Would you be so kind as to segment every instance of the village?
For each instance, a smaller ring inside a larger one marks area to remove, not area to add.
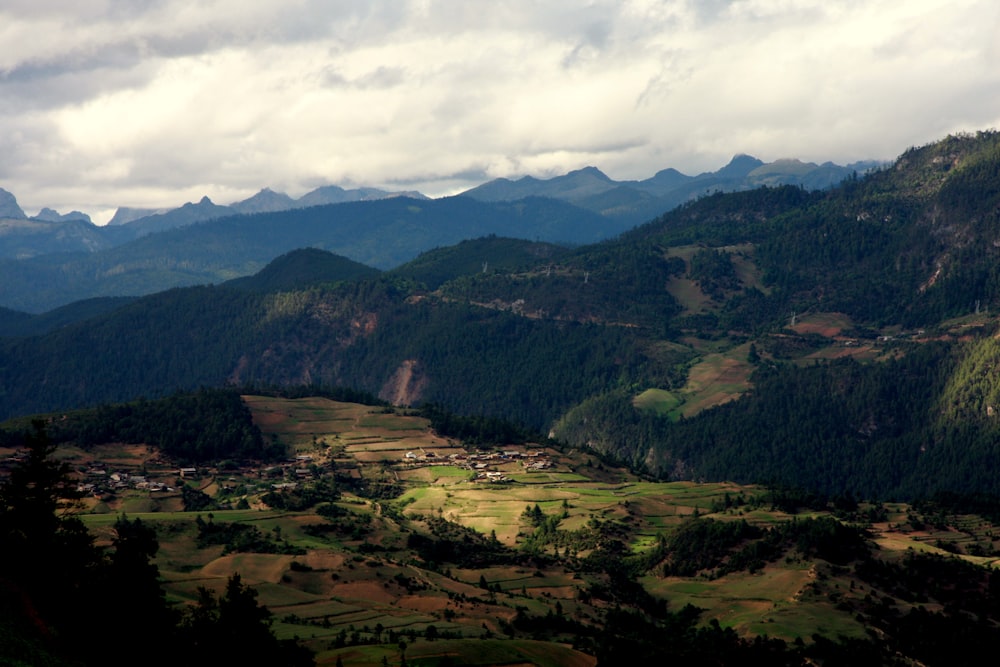
[[[512,482],[505,472],[497,469],[501,465],[517,463],[526,471],[539,471],[549,469],[554,465],[548,452],[543,450],[526,451],[519,449],[508,449],[497,452],[493,451],[486,453],[471,454],[467,453],[453,453],[443,457],[439,456],[433,451],[423,451],[419,454],[409,450],[404,456],[404,464],[409,467],[448,465],[464,468],[475,474],[471,481],[493,483]]]
[[[375,475],[389,470],[398,478],[426,468],[447,467],[468,471],[467,481],[487,484],[514,483],[513,474],[552,470],[556,465],[555,453],[546,449],[520,446],[496,450],[470,452],[456,443],[448,442],[441,448],[445,453],[426,448],[382,453],[377,460],[365,455],[355,456],[341,448],[318,447],[317,451],[296,454],[280,462],[225,462],[202,466],[178,466],[144,445],[118,445],[97,447],[90,451],[76,450],[66,456],[84,511],[174,511],[182,509],[183,491],[193,489],[209,495],[222,507],[244,506],[239,500],[275,492],[290,492],[321,479],[360,480],[366,476],[366,470]],[[0,451],[0,476],[23,460],[27,451],[8,449]],[[135,502],[142,499],[151,499],[153,504]]]

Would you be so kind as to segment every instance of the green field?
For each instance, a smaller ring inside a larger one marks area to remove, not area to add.
[[[684,401],[683,397],[674,392],[661,389],[651,388],[644,391],[634,398],[633,403],[638,409],[650,411],[676,419],[679,415],[677,409],[682,405]]]

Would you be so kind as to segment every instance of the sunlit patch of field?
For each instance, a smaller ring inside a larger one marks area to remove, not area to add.
[[[687,382],[682,392],[687,400],[680,410],[684,416],[689,418],[706,409],[737,399],[751,388],[749,378],[754,369],[753,365],[747,362],[745,353],[738,356],[735,352],[731,354],[708,354],[690,368]]]
[[[470,480],[473,472],[465,468],[447,465],[423,466],[409,468],[404,468],[397,471],[399,478],[408,482],[441,485],[451,485]]]
[[[770,294],[770,288],[764,285],[762,281],[761,271],[754,261],[753,256],[754,248],[753,244],[741,244],[722,248],[730,253],[731,260],[737,277],[744,289],[756,288],[765,294]]]
[[[588,477],[577,473],[567,472],[561,472],[546,470],[530,471],[513,473],[509,475],[512,480],[524,484],[555,484],[564,483],[568,484],[587,483],[591,481]]]
[[[833,338],[841,334],[843,330],[853,327],[854,323],[846,314],[831,312],[822,312],[820,313],[811,313],[797,317],[795,325],[789,328],[800,334],[818,334],[827,338]]]
[[[830,360],[848,358],[852,358],[862,361],[875,361],[882,355],[882,351],[873,345],[855,345],[849,346],[839,343],[834,343],[813,353],[806,355],[794,362],[798,365],[805,366],[812,364],[816,360]]]
[[[282,576],[295,557],[288,555],[266,554],[232,554],[218,558],[207,564],[201,570],[201,574],[206,577],[228,578],[235,573],[239,573],[245,582],[256,584],[264,582],[276,583],[281,581]]]
[[[697,282],[685,277],[671,277],[667,282],[665,289],[684,309],[683,314],[696,314],[710,310],[713,305],[711,298],[703,292]]]
[[[655,412],[658,414],[670,416],[675,419],[680,413],[678,409],[684,402],[683,396],[677,393],[663,389],[654,388],[650,388],[637,395],[633,400],[633,404],[637,409]]]
[[[675,608],[690,604],[703,609],[703,620],[715,619],[725,627],[731,627],[743,634],[748,632],[771,635],[792,641],[796,636],[808,638],[819,623],[837,630],[849,636],[861,636],[864,630],[850,615],[838,611],[824,599],[813,599],[804,593],[817,576],[811,564],[770,565],[757,574],[733,573],[717,579],[695,579],[671,577],[660,579],[648,576],[641,581],[653,594],[666,597]]]
[[[686,267],[685,275],[671,277],[667,282],[666,290],[684,309],[685,315],[707,312],[718,309],[719,304],[701,289],[698,282],[686,277],[690,269],[691,258],[702,246],[680,246],[670,248],[667,257],[678,257],[684,260]],[[728,253],[737,277],[743,289],[756,288],[767,294],[770,290],[762,284],[761,273],[753,259],[754,248],[752,244],[741,244],[720,247],[718,249]]]
[[[408,436],[433,445],[446,445],[443,440],[431,438],[427,429],[428,421],[419,417],[400,414],[380,408],[316,397],[293,399],[246,395],[243,400],[253,414],[254,421],[265,436],[277,436],[282,441],[297,449],[310,448],[315,441],[333,445],[341,441],[347,442],[361,438],[396,441]]]
[[[394,602],[395,596],[387,590],[380,582],[369,580],[355,581],[334,584],[331,589],[331,595],[344,600],[364,600],[377,604],[388,605]]]

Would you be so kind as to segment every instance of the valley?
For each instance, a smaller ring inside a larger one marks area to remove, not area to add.
[[[551,230],[599,230],[598,213],[576,214],[566,201],[386,201],[355,204],[384,244],[331,227],[325,207],[255,215],[254,266],[222,269],[233,280],[114,299],[87,299],[41,314],[3,310],[0,328],[0,459],[3,539],[22,546],[1,552],[6,571],[21,571],[66,638],[94,633],[101,614],[131,628],[125,608],[139,606],[161,622],[131,629],[137,644],[167,638],[221,661],[228,609],[242,605],[259,645],[279,662],[308,664],[303,647],[321,664],[625,664],[668,654],[693,664],[942,664],[971,644],[997,642],[1000,617],[998,555],[1000,363],[996,180],[1000,134],[984,131],[909,150],[895,164],[820,192],[785,186],[703,195],[617,237],[567,248],[541,232],[528,240],[490,234],[437,248],[488,221],[548,219]],[[386,271],[323,250],[314,233],[346,235],[372,252],[409,249],[400,232],[420,220],[428,250]],[[219,260],[218,248],[242,244],[230,221],[173,230],[142,242],[151,251],[166,242]],[[109,581],[144,592],[123,608],[104,598],[58,595],[59,585],[89,592]],[[28,637],[27,653],[62,664],[26,626],[28,612],[12,614],[0,633]],[[84,604],[99,604],[102,611],[70,625]],[[73,484],[47,488],[62,464]],[[195,264],[150,259],[157,272]],[[289,252],[265,264],[279,237]],[[0,600],[21,612],[17,595]]]
[[[168,600],[178,606],[193,604],[201,587],[221,593],[234,573],[254,587],[273,616],[276,636],[296,640],[316,653],[317,664],[377,664],[383,657],[415,664],[496,664],[513,660],[539,665],[595,665],[595,653],[609,659],[599,639],[614,609],[647,609],[656,619],[689,612],[705,633],[718,626],[748,639],[761,634],[784,642],[788,652],[803,640],[817,652],[814,636],[865,642],[876,611],[869,601],[892,597],[892,615],[903,618],[917,608],[947,609],[947,601],[876,579],[866,568],[928,558],[925,567],[957,558],[971,565],[991,567],[1000,557],[992,522],[974,514],[930,513],[930,506],[780,498],[775,490],[728,483],[652,482],[590,454],[540,442],[475,448],[433,432],[427,419],[407,410],[341,402],[319,397],[286,398],[248,395],[242,397],[265,438],[288,447],[288,459],[270,464],[176,467],[148,446],[107,444],[85,449],[60,447],[57,456],[77,470],[82,485],[101,477],[107,484],[90,488],[77,514],[101,544],[111,544],[115,522],[123,514],[155,528],[160,547],[155,559]],[[774,539],[784,531],[819,525],[859,531],[860,538],[838,537],[836,545]],[[719,529],[734,527],[737,531],[707,551],[679,537]],[[609,556],[631,572],[619,571]]]

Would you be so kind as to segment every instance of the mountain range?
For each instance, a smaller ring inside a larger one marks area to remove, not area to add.
[[[551,197],[565,201],[628,225],[638,224],[696,198],[718,191],[730,192],[752,189],[763,186],[796,185],[811,190],[831,188],[856,173],[864,173],[878,166],[876,161],[867,161],[841,166],[828,162],[819,165],[794,159],[783,159],[768,164],[750,155],[736,155],[724,168],[690,177],[672,168],[659,171],[652,177],[639,181],[614,181],[595,167],[588,167],[546,180],[527,176],[517,180],[497,179],[466,191],[464,195],[485,201],[511,201],[531,196]]]
[[[495,236],[432,249],[381,273],[306,245],[332,227],[326,207],[231,218],[147,237],[150,244],[196,247],[208,257],[233,246],[239,227],[259,225],[260,247],[298,246],[250,279],[172,290],[116,302],[89,300],[45,316],[7,311],[0,349],[0,401],[6,417],[165,394],[180,388],[312,384],[350,386],[403,406],[433,402],[455,412],[511,420],[577,447],[591,448],[662,478],[781,482],[863,497],[912,497],[944,489],[1000,492],[997,479],[1000,396],[990,371],[1000,360],[996,312],[1000,305],[1000,133],[983,131],[908,150],[894,164],[817,192],[790,185],[703,196],[616,237],[575,247]],[[580,209],[548,197],[495,203],[456,197],[422,202],[406,198],[336,205],[329,211],[357,211],[357,224],[379,229],[378,248],[407,240],[433,210],[458,235],[471,229],[470,221],[506,212],[505,225],[572,212],[561,229],[578,228]]]
[[[296,243],[324,248],[378,268],[390,268],[415,257],[421,251],[492,233],[576,245],[611,237],[707,192],[745,190],[763,185],[792,184],[811,189],[826,187],[873,165],[867,162],[842,167],[783,160],[768,164],[746,155],[736,157],[720,171],[689,177],[669,168],[644,181],[613,181],[593,166],[546,180],[527,177],[514,181],[499,178],[460,195],[480,203],[461,205],[430,199],[414,191],[390,192],[373,188],[345,189],[335,186],[320,187],[297,199],[266,188],[245,200],[222,207],[206,197],[172,210],[119,209],[107,226],[95,226],[84,213],[63,214],[47,209],[28,219],[12,194],[0,190],[0,305],[35,312],[56,308],[81,298],[140,295],[172,287],[225,280],[235,276],[251,274],[276,256],[295,247],[278,239],[275,247],[261,247],[260,235],[269,226],[282,224]],[[197,246],[209,236],[225,235],[230,246],[227,261],[203,263]],[[296,226],[322,217],[330,222],[329,228],[304,239],[293,232]],[[368,219],[384,217],[389,209],[397,211],[390,244],[382,241],[391,228],[368,225]],[[177,235],[151,242],[145,237],[183,228],[191,237],[187,245]],[[191,230],[196,223],[214,225],[214,232],[203,226]],[[411,215],[412,210],[422,211],[419,222]],[[438,220],[438,210],[450,219]],[[466,218],[459,226],[454,216]],[[242,219],[234,225],[223,220]]]

